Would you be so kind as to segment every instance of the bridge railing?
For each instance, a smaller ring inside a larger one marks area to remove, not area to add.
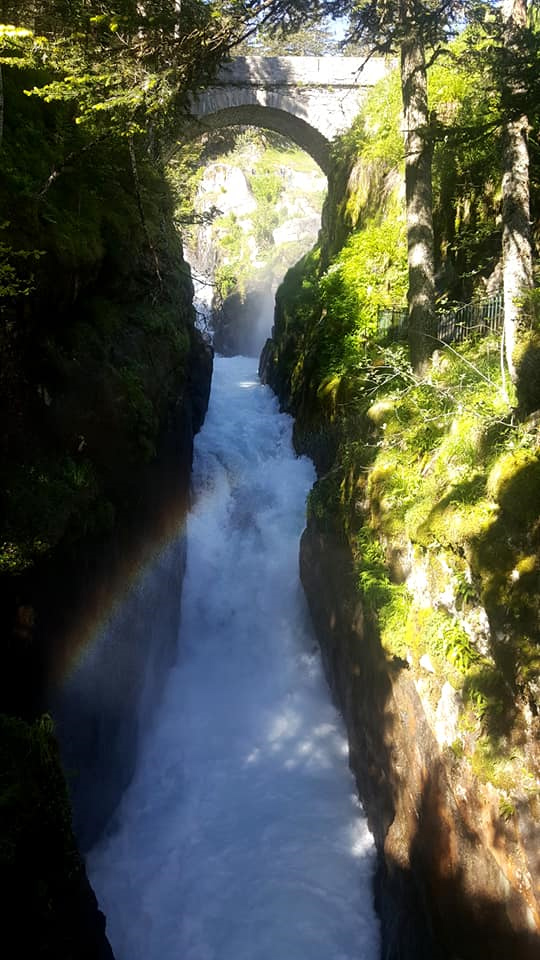
[[[499,292],[493,296],[458,306],[450,310],[438,311],[436,315],[436,329],[435,336],[443,343],[460,343],[474,337],[484,337],[491,333],[498,333],[503,327],[503,293]],[[408,335],[408,310],[403,307],[394,307],[390,308],[378,308],[378,336],[388,341],[406,340]]]

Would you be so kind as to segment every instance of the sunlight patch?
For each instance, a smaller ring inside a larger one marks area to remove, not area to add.
[[[259,385],[258,381],[252,380],[253,381],[249,381],[245,380],[247,381],[240,381],[238,384],[239,387],[245,389],[251,389],[256,387]]]

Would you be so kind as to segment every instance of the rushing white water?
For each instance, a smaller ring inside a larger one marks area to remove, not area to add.
[[[108,919],[108,934],[118,960],[371,960],[379,955],[379,931],[372,903],[373,843],[355,793],[341,720],[331,702],[315,647],[298,578],[298,539],[304,523],[305,497],[314,479],[311,461],[293,455],[290,417],[279,413],[275,397],[257,381],[254,360],[216,358],[210,410],[196,445],[193,507],[188,524],[188,559],[178,657],[141,751],[137,772],[119,810],[115,828],[88,856],[89,875]]]

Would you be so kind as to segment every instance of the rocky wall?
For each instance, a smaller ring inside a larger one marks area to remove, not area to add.
[[[300,555],[301,575],[322,652],[327,678],[347,724],[351,763],[380,856],[375,895],[381,920],[384,960],[450,958],[502,960],[510,956],[531,960],[539,955],[539,832],[525,811],[507,820],[501,817],[497,791],[475,778],[467,761],[440,746],[434,720],[422,695],[422,679],[406,661],[386,656],[379,642],[375,624],[365,613],[353,584],[351,559],[347,546],[311,519],[303,536]]]
[[[5,646],[1,708],[0,752],[4,758],[0,780],[3,814],[0,877],[3,889],[8,891],[5,940],[18,943],[21,955],[53,958],[78,956],[83,960],[111,960],[112,953],[105,934],[105,920],[88,881],[79,849],[87,850],[105,828],[133,774],[142,718],[148,720],[175,652],[180,612],[180,597],[184,567],[183,521],[188,507],[193,438],[203,422],[209,398],[213,352],[195,333],[175,404],[170,405],[159,434],[156,456],[132,475],[129,490],[115,526],[107,535],[63,546],[22,577],[3,579],[1,596]],[[120,614],[127,598],[128,615]],[[54,727],[43,710],[52,713]]]

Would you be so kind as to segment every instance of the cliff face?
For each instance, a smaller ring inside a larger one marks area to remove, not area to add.
[[[105,919],[99,910],[72,832],[69,802],[56,742],[46,718],[31,724],[12,718],[0,716],[0,789],[2,793],[2,848],[0,862],[2,887],[3,929],[7,940],[21,956],[76,957],[86,960],[113,960],[112,952],[105,936]]]
[[[111,531],[60,545],[22,575],[3,578],[4,651],[2,677],[2,709],[5,713],[0,734],[3,761],[0,791],[3,798],[1,876],[10,896],[5,914],[7,926],[22,953],[53,958],[75,956],[92,960],[108,960],[112,955],[105,936],[105,922],[87,879],[81,854],[93,844],[111,817],[134,771],[142,720],[148,719],[176,650],[185,555],[183,523],[188,506],[193,437],[204,419],[210,385],[212,358],[210,349],[194,337],[187,363],[188,374],[158,433],[156,457],[132,472],[124,506]],[[55,728],[44,728],[39,716],[44,709],[52,713]],[[112,624],[117,628],[104,635],[99,623]],[[152,631],[148,631],[148,610],[154,610]]]
[[[540,476],[537,416],[517,421],[499,371],[499,342],[488,337],[448,348],[441,344],[427,375],[420,379],[411,371],[406,346],[384,338],[377,330],[377,310],[399,302],[404,288],[403,205],[395,169],[381,157],[373,164],[374,145],[363,130],[369,149],[335,177],[332,200],[324,211],[321,244],[289,272],[277,294],[273,336],[263,351],[260,372],[295,419],[295,446],[315,460],[319,478],[309,498],[307,529],[301,542],[301,572],[329,681],[348,727],[351,764],[380,854],[376,894],[382,922],[384,958],[533,958],[540,951],[540,822],[539,617]]]
[[[524,684],[516,638],[506,625],[504,670],[496,646],[497,614],[492,599],[480,602],[481,581],[472,556],[463,562],[464,541],[456,532],[455,549],[447,542],[405,539],[403,530],[381,532],[374,466],[369,466],[374,444],[373,432],[359,419],[353,427],[365,454],[359,465],[344,464],[343,436],[321,393],[306,386],[310,367],[308,354],[301,373],[296,366],[296,385],[303,381],[302,400],[298,401],[296,431],[297,448],[316,457],[320,478],[312,494],[300,554],[301,573],[328,678],[348,728],[351,764],[380,854],[376,894],[382,922],[385,958],[415,958],[536,957],[540,946],[540,823],[537,788],[538,764],[538,723],[534,690],[538,674],[528,659],[530,675]],[[266,351],[268,380],[279,387],[281,378],[271,363],[272,346]],[[481,573],[491,584],[500,573],[493,555],[490,570]],[[517,539],[517,524],[502,533],[499,550],[503,551],[506,536]],[[281,382],[281,402],[291,410],[291,395]],[[517,597],[512,612],[515,626],[520,616]],[[341,383],[349,409],[351,390]],[[516,660],[508,666],[512,646]],[[279,345],[279,316],[275,343]]]
[[[22,575],[3,577],[3,630],[2,709],[4,713],[0,738],[3,759],[0,789],[3,805],[0,874],[9,897],[5,904],[6,932],[24,955],[108,960],[112,955],[105,936],[105,922],[87,879],[80,853],[90,847],[107,824],[134,772],[142,718],[148,719],[175,654],[185,556],[183,522],[188,506],[193,437],[203,420],[209,392],[212,361],[210,349],[195,339],[188,358],[188,374],[158,433],[156,457],[132,473],[126,502],[111,531],[59,546]],[[116,629],[96,644],[99,624],[117,616]],[[44,730],[38,715],[45,709],[52,713],[55,728]],[[154,611],[152,632],[148,631],[148,610]],[[64,769],[68,777],[69,799],[67,794]]]
[[[80,544],[76,568],[54,563],[48,572],[45,593],[40,583],[41,604],[35,620],[40,624],[41,643],[47,652],[46,677],[42,703],[52,712],[65,770],[74,772],[69,779],[75,831],[80,848],[85,852],[98,839],[131,779],[135,766],[140,736],[159,697],[166,674],[175,659],[180,618],[182,585],[185,567],[185,518],[188,511],[193,439],[204,418],[210,388],[212,357],[209,347],[197,340],[188,358],[189,378],[161,430],[156,457],[140,471],[138,486],[120,525],[99,544]]]
[[[77,840],[85,847],[95,838],[114,809],[134,767],[141,696],[156,697],[176,639],[183,565],[182,522],[187,508],[193,437],[204,419],[210,386],[212,353],[195,330],[191,278],[174,225],[174,204],[160,160],[135,137],[136,179],[124,139],[93,140],[74,122],[69,107],[25,97],[24,90],[44,77],[31,70],[5,68],[6,120],[3,141],[4,166],[0,194],[6,220],[1,224],[2,323],[0,329],[0,622],[2,633],[0,696],[1,806],[0,867],[6,919],[5,937],[24,956],[108,958],[111,952],[72,829],[71,810],[55,737],[58,732],[74,807]],[[115,662],[97,657],[91,682],[75,690],[65,682],[76,675],[75,665],[88,658],[89,642],[126,592],[137,591],[138,574],[174,540],[168,583],[145,590],[143,599],[159,610],[160,636],[145,636],[136,615],[118,644]],[[44,710],[54,713],[54,729]]]
[[[445,737],[457,720],[453,694],[444,689],[435,706],[425,692],[433,675],[385,655],[374,627],[360,600],[351,576],[352,558],[346,546],[311,520],[303,537],[301,548],[301,574],[323,656],[327,677],[346,721],[349,736],[350,762],[381,858],[375,889],[382,925],[385,957],[442,958],[455,957],[536,958],[539,946],[538,854],[540,830],[526,805],[508,820],[501,816],[499,793],[488,783],[479,782],[466,759],[455,755]]]

